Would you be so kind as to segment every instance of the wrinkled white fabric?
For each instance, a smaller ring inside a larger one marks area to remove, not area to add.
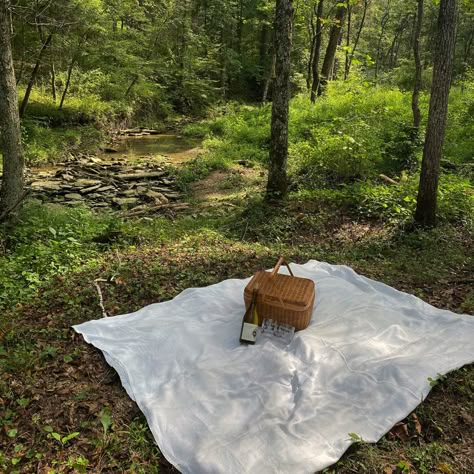
[[[210,287],[187,289],[171,301],[148,306],[134,313],[87,322],[74,327],[85,339],[103,352],[109,364],[116,369],[127,392],[144,413],[162,454],[183,473],[272,473],[313,473],[336,462],[352,442],[349,433],[354,433],[370,442],[375,442],[397,422],[409,414],[426,396],[431,388],[428,380],[474,361],[474,317],[437,309],[415,297],[359,275],[346,266],[331,265],[312,260],[304,265],[292,265],[295,275],[312,279],[316,284],[316,298],[311,325],[298,333],[285,350],[268,341],[251,346],[240,346],[239,335],[244,306],[243,290],[248,280],[227,280]]]

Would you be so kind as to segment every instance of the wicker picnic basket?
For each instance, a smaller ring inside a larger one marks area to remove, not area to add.
[[[254,288],[258,289],[257,298],[257,310],[259,317],[259,325],[265,319],[271,319],[280,323],[284,323],[295,327],[296,330],[301,330],[306,328],[309,324],[312,314],[315,296],[315,286],[313,281],[305,278],[295,277],[290,267],[283,257],[280,257],[278,262],[272,272],[260,271],[255,274],[244,290],[244,297],[246,308],[250,307]],[[286,265],[291,276],[280,274],[278,272],[282,264]]]

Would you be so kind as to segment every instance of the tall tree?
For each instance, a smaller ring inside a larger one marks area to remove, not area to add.
[[[332,74],[337,47],[340,39],[341,29],[343,25],[346,13],[347,7],[345,4],[340,3],[336,10],[333,24],[330,31],[329,38],[323,63],[321,71],[320,86],[318,93],[319,96],[324,90],[326,85]]]
[[[45,41],[43,42],[34,67],[31,74],[25,93],[25,94],[20,107],[20,117],[23,117],[27,106],[32,89],[36,80],[37,75],[42,62],[42,58],[52,39],[53,34],[49,34]]]
[[[445,132],[448,107],[448,100],[453,68],[456,33],[457,0],[441,0],[439,8],[437,42],[434,57],[432,87],[427,128],[423,153],[422,165],[415,216],[415,220],[419,225],[430,226],[436,224],[436,210],[440,163]]]
[[[22,199],[24,183],[24,160],[21,139],[20,119],[18,109],[18,101],[12,55],[11,44],[10,0],[0,0],[0,112],[0,124],[2,133],[3,173],[0,200],[0,218],[7,215]]]
[[[324,0],[319,0],[317,7],[316,14],[316,19],[315,40],[313,57],[312,64],[312,74],[311,97],[311,102],[315,103],[316,95],[320,87],[319,64],[321,47],[322,39],[322,17],[324,4]]]
[[[414,51],[415,67],[415,77],[412,97],[413,127],[414,131],[413,136],[415,140],[418,139],[421,116],[419,105],[419,95],[422,85],[422,66],[420,52],[420,40],[423,17],[423,0],[418,0],[417,9],[416,22],[413,47]]]
[[[361,35],[365,22],[367,14],[368,7],[371,0],[364,0],[363,10],[362,17],[359,24],[359,27],[356,34],[353,46],[350,52],[347,49],[346,54],[346,60],[344,80],[348,78],[353,59],[358,46]],[[349,25],[348,27],[347,38],[349,38]]]
[[[292,38],[293,4],[292,0],[276,0],[276,8],[274,25],[275,80],[274,79],[272,99],[271,138],[269,158],[269,172],[267,186],[267,200],[280,200],[287,196],[287,177],[288,137],[289,102],[290,96],[290,63]]]

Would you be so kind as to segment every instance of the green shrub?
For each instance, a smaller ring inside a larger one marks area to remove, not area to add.
[[[400,186],[387,184],[359,183],[349,186],[345,190],[347,201],[351,203],[356,212],[364,217],[377,218],[387,222],[403,224],[411,221],[415,210],[419,176],[415,175],[403,180]],[[443,175],[440,181],[438,199],[438,219],[442,221],[472,226],[474,222],[474,190],[468,181],[456,175]]]
[[[27,202],[19,216],[10,226],[4,225],[0,227],[0,245],[4,250],[0,257],[0,308],[10,307],[38,290],[42,284],[52,278],[80,268],[89,260],[90,265],[98,249],[97,245],[92,241],[93,237],[100,234],[113,223],[110,217],[104,215],[94,216],[89,210],[65,208],[52,205],[48,206]]]

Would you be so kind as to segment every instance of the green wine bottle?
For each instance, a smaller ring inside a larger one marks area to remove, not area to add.
[[[254,288],[253,292],[251,304],[245,313],[243,318],[240,337],[240,342],[246,344],[255,344],[257,335],[258,323],[259,323],[256,305],[257,300],[257,296],[258,290]]]

